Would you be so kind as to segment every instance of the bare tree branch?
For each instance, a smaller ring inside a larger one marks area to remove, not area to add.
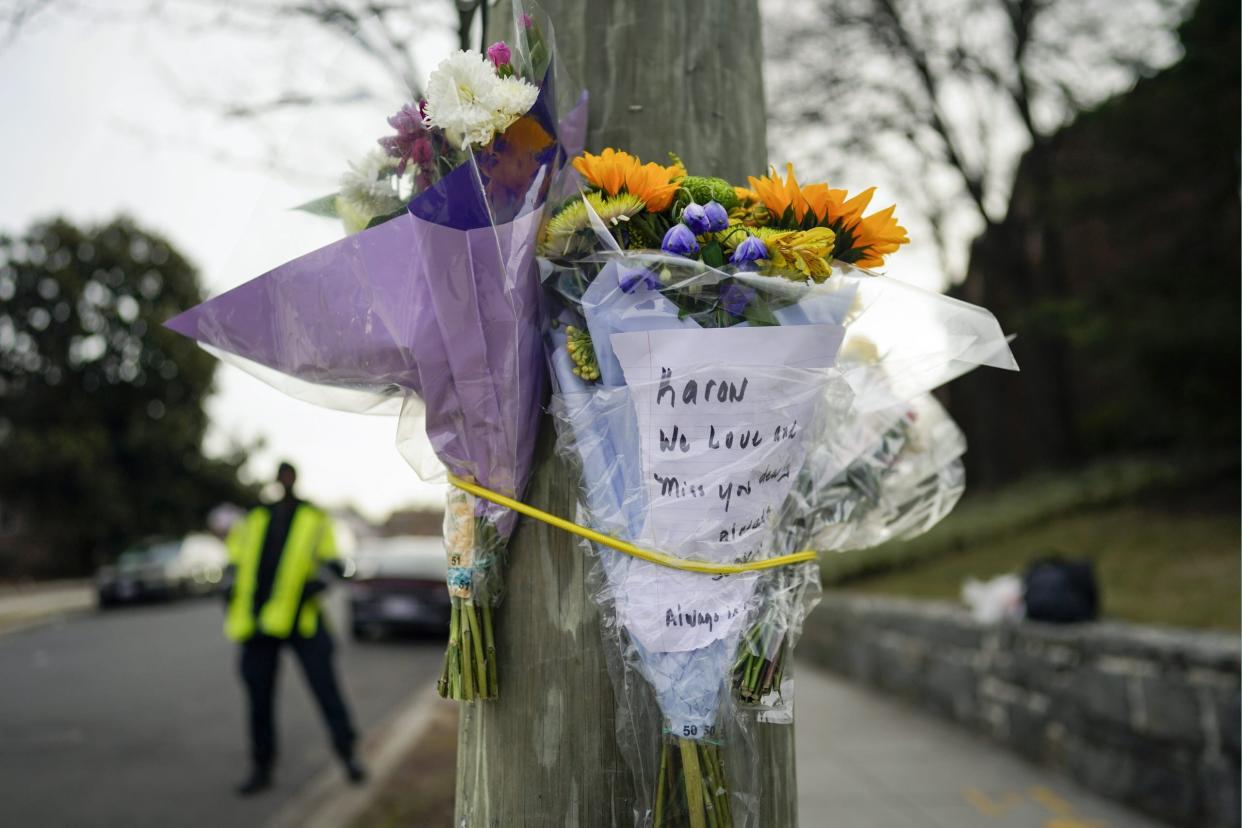
[[[169,37],[190,39],[230,37],[239,49],[272,55],[264,68],[272,78],[259,81],[246,69],[237,72],[197,73],[154,49],[148,58],[160,70],[155,72],[191,113],[213,112],[223,123],[248,125],[257,137],[270,144],[264,158],[239,156],[230,147],[213,147],[195,134],[173,138],[151,132],[152,139],[174,141],[180,147],[196,147],[213,158],[244,167],[261,166],[278,173],[289,166],[279,151],[288,145],[287,130],[267,128],[291,113],[339,109],[391,98],[391,109],[421,97],[420,80],[427,68],[419,65],[417,42],[429,29],[451,27],[453,7],[476,13],[480,0],[437,0],[433,3],[402,0],[116,0],[105,5],[91,0],[0,0],[0,48],[24,33],[33,17],[57,15],[87,25],[138,25],[161,34],[161,46]],[[321,57],[325,42],[340,64],[353,67],[371,65],[386,82],[361,84],[356,73],[334,73]],[[399,89],[409,97],[391,95],[391,89]],[[131,132],[143,127],[130,124]],[[385,129],[377,123],[377,134]]]
[[[984,189],[980,171],[967,161],[949,125],[949,118],[942,108],[939,98],[941,82],[932,66],[929,56],[916,41],[912,32],[907,29],[901,14],[892,0],[877,0],[878,21],[889,26],[898,46],[913,66],[922,85],[923,91],[929,103],[928,116],[930,126],[942,141],[948,162],[960,173],[965,188],[980,214],[986,217],[988,213],[984,201]]]
[[[344,92],[316,95],[288,92],[268,100],[251,103],[239,103],[231,104],[226,102],[219,104],[219,111],[222,117],[233,119],[244,119],[257,118],[279,110],[302,109],[314,107],[347,105],[376,100],[377,96],[369,90],[362,88],[355,88]]]
[[[33,19],[53,5],[57,0],[9,0],[0,7],[0,48],[10,46],[30,23]]]
[[[967,227],[973,232],[1004,218],[1020,156],[1031,147],[1039,147],[1076,115],[1129,88],[1136,79],[1172,63],[1180,54],[1175,29],[1193,0],[865,0],[823,0],[803,6],[768,0],[764,34],[769,43],[772,131],[775,141],[805,148],[829,177],[858,175],[859,168],[877,174],[905,200],[903,215],[913,209],[940,245],[955,245],[955,251],[940,250],[944,261],[962,261]]]

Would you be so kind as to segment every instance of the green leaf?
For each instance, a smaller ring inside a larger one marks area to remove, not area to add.
[[[724,258],[722,249],[719,243],[715,241],[711,241],[703,246],[701,256],[703,262],[711,267],[716,268],[722,267],[724,263]]]
[[[377,226],[406,213],[406,208],[402,208],[391,213],[379,216],[373,218],[367,223],[366,228],[367,229]]]
[[[336,194],[330,194],[312,200],[291,209],[331,218],[339,218],[335,203],[337,196]]]
[[[530,55],[530,60],[533,77],[529,78],[530,82],[535,83],[541,82],[542,78],[542,74],[546,73],[549,58],[547,50],[542,40],[541,38],[531,46]]]
[[[774,326],[779,324],[766,299],[761,296],[757,296],[746,307],[743,314],[744,318],[753,326]]]

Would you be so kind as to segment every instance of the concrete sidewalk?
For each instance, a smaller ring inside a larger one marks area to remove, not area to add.
[[[800,825],[828,828],[1076,828],[1157,828],[1161,824],[1099,797],[1062,776],[1046,771],[960,728],[912,710],[873,691],[849,683],[801,662],[796,673],[797,754]]]
[[[19,587],[9,586],[0,587],[0,634],[14,631],[65,615],[94,608],[96,601],[92,582],[85,580],[71,581],[55,581]]]

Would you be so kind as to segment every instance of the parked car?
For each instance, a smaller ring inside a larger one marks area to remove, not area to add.
[[[195,534],[181,539],[151,538],[122,551],[115,564],[100,567],[95,578],[99,605],[105,607],[126,603],[155,600],[169,600],[190,595],[211,593],[219,588],[228,557],[223,543],[211,535]]]
[[[177,569],[185,586],[184,592],[195,595],[207,595],[217,593],[221,588],[225,570],[228,565],[228,554],[224,543],[217,537],[206,533],[188,535],[182,540]]]
[[[365,541],[360,544],[355,560],[356,569],[349,584],[349,601],[354,638],[369,637],[398,632],[447,632],[450,614],[450,601],[445,587],[446,561],[441,538],[408,536]]]

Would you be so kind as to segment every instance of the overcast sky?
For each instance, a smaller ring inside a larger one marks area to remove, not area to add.
[[[6,122],[0,133],[0,227],[14,233],[36,220],[62,214],[77,222],[105,222],[121,211],[168,238],[199,266],[208,294],[218,294],[280,263],[341,237],[336,223],[287,209],[330,190],[345,162],[369,150],[404,97],[377,67],[348,58],[337,45],[315,31],[289,31],[280,44],[207,25],[192,32],[149,21],[102,21],[54,11],[42,15],[12,43],[0,46],[0,97]],[[421,482],[394,448],[395,419],[339,413],[294,400],[233,367],[222,366],[209,407],[212,423],[207,450],[219,451],[231,441],[265,437],[268,448],[251,458],[246,470],[251,477],[268,479],[280,458],[290,458],[300,468],[302,494],[326,505],[354,504],[374,519],[410,503],[432,505],[442,500],[442,486]],[[247,124],[229,125],[206,100],[281,90],[294,75],[302,86],[343,77],[378,92],[383,102],[278,118],[263,135]],[[431,25],[418,35],[420,72],[424,75],[455,46],[449,14],[440,25]],[[930,286],[940,282],[929,249],[902,252],[908,278]],[[449,3],[427,5],[449,12]]]

